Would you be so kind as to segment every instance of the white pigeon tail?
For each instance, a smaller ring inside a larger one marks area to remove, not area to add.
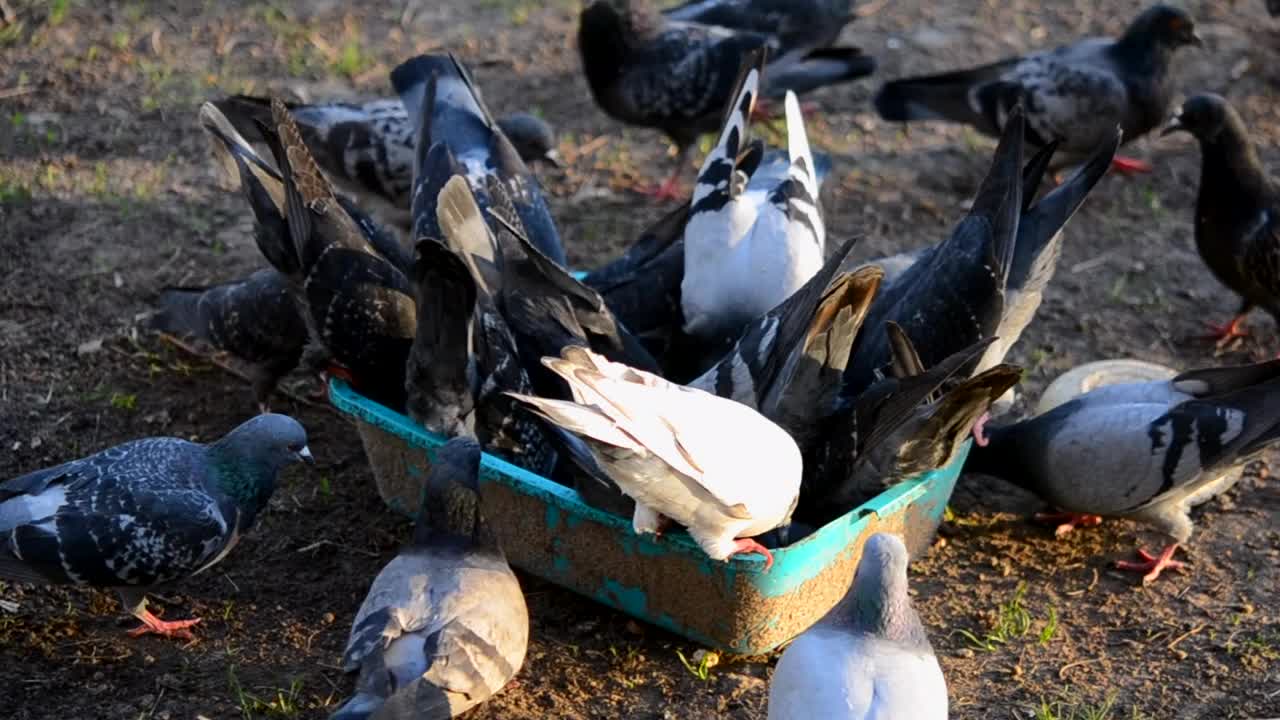
[[[658,532],[661,518],[669,518],[681,524],[711,559],[724,560],[737,553],[759,552],[766,557],[766,570],[773,564],[770,552],[751,538],[788,522],[798,497],[802,459],[796,443],[784,430],[749,407],[706,392],[668,382],[659,377],[604,358],[579,347],[567,347],[560,358],[544,358],[544,363],[569,384],[573,402],[511,394],[548,422],[583,438],[601,469],[637,504],[632,523],[637,533]]]
[[[799,105],[794,93],[788,92],[785,99],[789,162],[785,176],[760,171],[764,149],[761,140],[748,141],[750,115],[758,97],[761,69],[751,66],[743,75],[717,144],[703,164],[694,192],[685,235],[685,273],[682,285],[682,306],[687,334],[703,337],[732,336],[746,323],[758,318],[789,297],[824,265],[825,228],[818,199],[819,184]]]
[[[907,591],[908,552],[898,536],[880,533],[868,538],[849,593],[829,614],[790,643],[778,662],[771,679],[767,720],[811,720],[819,718],[840,718],[844,720],[945,720],[949,716],[946,682],[921,623],[911,604]]]

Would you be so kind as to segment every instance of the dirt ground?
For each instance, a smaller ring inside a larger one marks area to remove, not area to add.
[[[0,378],[0,478],[7,478],[147,434],[212,440],[256,411],[246,383],[135,328],[160,286],[237,279],[260,265],[243,201],[219,188],[194,112],[202,99],[230,92],[281,93],[306,99],[387,95],[386,71],[413,53],[454,49],[470,64],[494,110],[535,109],[557,125],[570,170],[542,174],[574,265],[588,267],[612,256],[663,210],[624,186],[661,177],[668,145],[656,132],[621,128],[593,106],[575,47],[577,4],[571,0],[378,3],[114,2],[0,0]],[[1162,539],[1130,523],[1114,522],[1055,541],[1050,530],[1026,522],[1036,500],[976,476],[962,480],[937,547],[912,569],[915,596],[946,674],[955,718],[1275,718],[1280,710],[1280,486],[1256,472],[1195,515],[1198,531],[1187,551],[1192,568],[1144,588],[1110,564]],[[405,536],[407,524],[379,503],[353,426],[323,406],[279,397],[275,406],[306,424],[319,467],[289,472],[256,529],[213,571],[160,593],[152,603],[167,616],[203,616],[192,646],[153,638],[133,639],[113,593],[0,584],[0,694],[10,718],[322,718],[352,687],[337,665],[349,624],[372,576]],[[980,61],[1090,33],[1118,32],[1142,2],[879,2],[865,3],[844,36],[882,61],[875,78],[812,95],[822,111],[808,118],[811,142],[837,156],[824,196],[831,237],[863,234],[866,258],[935,242],[953,225],[984,172],[993,143],[961,129],[919,124],[906,133],[875,118],[867,99],[883,78]],[[1022,391],[1032,399],[1061,371],[1087,360],[1134,356],[1182,368],[1263,358],[1280,348],[1270,320],[1253,318],[1257,338],[1216,358],[1213,348],[1184,339],[1235,310],[1236,300],[1212,280],[1193,250],[1191,223],[1199,157],[1189,138],[1143,139],[1128,149],[1157,165],[1148,177],[1108,177],[1073,222],[1049,297],[1011,357],[1029,369]],[[725,658],[702,680],[681,663],[697,646],[523,574],[533,626],[530,652],[518,679],[472,718],[763,718],[772,658]],[[1270,162],[1280,139],[1280,22],[1267,18],[1261,0],[1191,1],[1207,49],[1184,51],[1176,63],[1181,90],[1222,92],[1244,113]],[[304,396],[309,382],[300,376],[287,385]]]

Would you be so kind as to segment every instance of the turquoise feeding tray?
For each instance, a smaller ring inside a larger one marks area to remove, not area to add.
[[[851,583],[865,539],[875,532],[892,532],[903,536],[915,557],[931,544],[969,448],[968,443],[949,465],[897,485],[791,545],[773,550],[774,564],[767,573],[760,555],[736,556],[725,562],[709,559],[682,530],[658,536],[636,536],[628,519],[586,504],[575,490],[485,453],[481,464],[480,489],[486,517],[498,536],[510,562],[516,567],[706,646],[737,654],[760,654],[772,650],[811,626],[842,598]],[[422,479],[428,471],[434,452],[446,439],[429,432],[404,415],[365,398],[341,380],[331,380],[329,397],[335,408],[354,418],[382,498],[394,509],[411,516],[417,509]]]

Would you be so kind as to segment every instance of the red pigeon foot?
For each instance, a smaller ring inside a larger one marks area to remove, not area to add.
[[[1144,586],[1155,581],[1164,569],[1168,568],[1178,570],[1186,568],[1186,563],[1171,559],[1179,544],[1175,543],[1163,549],[1158,557],[1152,555],[1144,549],[1138,549],[1138,555],[1143,558],[1143,562],[1123,561],[1117,561],[1115,565],[1117,569],[1128,571],[1145,573],[1142,580]]]

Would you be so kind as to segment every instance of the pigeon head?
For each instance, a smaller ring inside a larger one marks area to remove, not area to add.
[[[497,124],[513,145],[522,159],[527,163],[545,162],[555,167],[562,167],[562,162],[559,156],[554,132],[548,123],[530,113],[512,113],[497,120]]]
[[[1243,131],[1243,122],[1235,111],[1223,97],[1210,93],[1202,93],[1189,98],[1174,115],[1161,134],[1166,135],[1180,131],[1188,132],[1203,143],[1212,144],[1216,142],[1223,131],[1230,128]]]
[[[1128,41],[1148,44],[1153,43],[1170,51],[1188,45],[1202,46],[1202,40],[1196,32],[1194,20],[1186,10],[1163,4],[1157,4],[1147,9],[1136,18],[1125,32],[1122,42]]]
[[[459,435],[437,449],[424,487],[423,500],[413,538],[415,545],[427,545],[443,537],[457,537],[466,538],[474,542],[488,537],[488,532],[481,514],[478,481],[481,453],[480,445],[473,437]]]
[[[909,556],[903,541],[897,535],[878,533],[871,536],[864,545],[862,554],[849,594],[839,610],[850,620],[855,628],[892,641],[927,645],[928,641],[918,617],[910,605],[907,572]]]
[[[314,461],[308,446],[306,431],[300,423],[286,415],[268,413],[256,416],[237,427],[209,447],[211,465],[221,491],[251,514],[263,506],[273,492],[277,475],[287,465],[300,461],[313,465]]]

